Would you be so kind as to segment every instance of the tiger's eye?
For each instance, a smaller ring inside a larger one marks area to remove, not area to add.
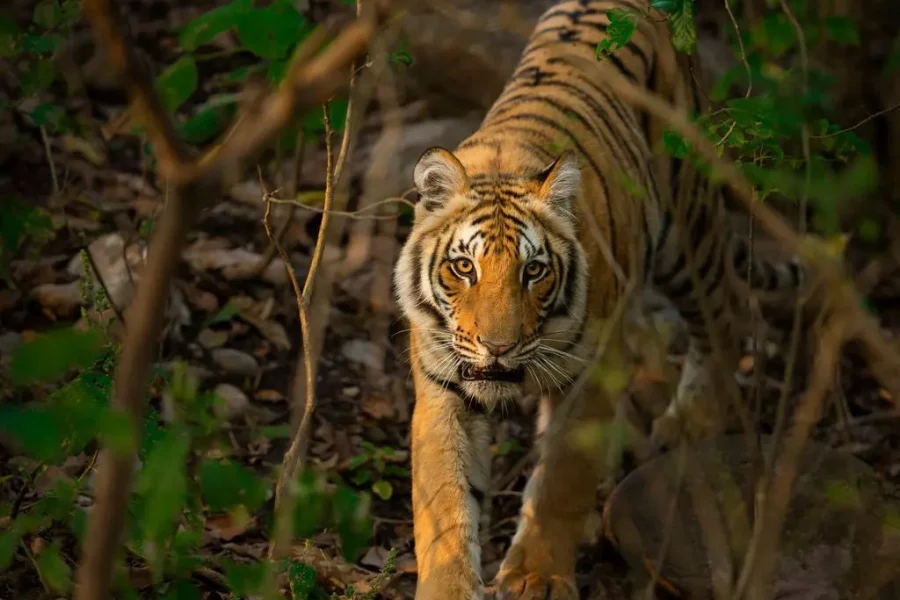
[[[457,274],[463,276],[467,276],[471,274],[474,269],[474,265],[470,259],[464,258],[458,258],[453,261],[453,267]]]
[[[531,261],[526,265],[524,270],[525,276],[529,279],[536,279],[540,277],[544,272],[545,268],[544,264],[538,261]]]

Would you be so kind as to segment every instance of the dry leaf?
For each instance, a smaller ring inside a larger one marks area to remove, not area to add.
[[[282,393],[277,390],[269,389],[260,389],[255,392],[254,399],[265,402],[274,403],[285,402],[286,398]]]
[[[208,535],[213,538],[228,541],[247,531],[255,522],[255,517],[251,516],[245,507],[240,506],[226,513],[208,516],[205,524]]]
[[[387,419],[392,417],[394,411],[393,402],[388,398],[380,395],[372,394],[368,394],[365,398],[362,404],[363,411],[375,419]]]

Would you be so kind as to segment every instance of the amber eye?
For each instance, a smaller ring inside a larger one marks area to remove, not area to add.
[[[470,278],[474,272],[474,264],[469,258],[458,258],[452,261],[452,266],[457,275],[463,278]]]
[[[524,269],[524,276],[527,281],[533,281],[541,278],[545,272],[546,268],[545,264],[539,261],[532,261],[527,263]]]

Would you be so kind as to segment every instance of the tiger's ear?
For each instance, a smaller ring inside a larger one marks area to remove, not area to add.
[[[429,212],[440,209],[455,194],[465,193],[468,186],[468,177],[462,164],[450,151],[435,146],[425,151],[416,164],[414,171],[414,182],[421,198],[418,206]]]
[[[535,176],[540,185],[539,197],[565,217],[571,219],[574,201],[579,191],[581,182],[581,171],[575,154],[570,151],[566,151],[542,171]]]

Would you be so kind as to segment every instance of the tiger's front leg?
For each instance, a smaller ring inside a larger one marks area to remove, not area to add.
[[[588,393],[575,409],[560,410],[563,396],[542,398],[539,419],[540,458],[525,488],[518,529],[497,576],[499,599],[536,599],[569,600],[578,598],[574,577],[578,546],[584,537],[588,518],[595,507],[596,489],[605,473],[607,443],[599,439],[587,446],[579,442],[577,427],[608,422],[612,415],[611,406],[597,394]]]
[[[483,583],[480,572],[480,548],[478,534],[480,504],[489,484],[489,423],[483,415],[467,411],[464,401],[457,395],[435,384],[414,367],[413,372],[416,389],[416,402],[412,422],[412,500],[414,516],[414,534],[418,573],[416,600],[470,600],[483,598]],[[418,363],[414,352],[412,358],[414,366]]]

